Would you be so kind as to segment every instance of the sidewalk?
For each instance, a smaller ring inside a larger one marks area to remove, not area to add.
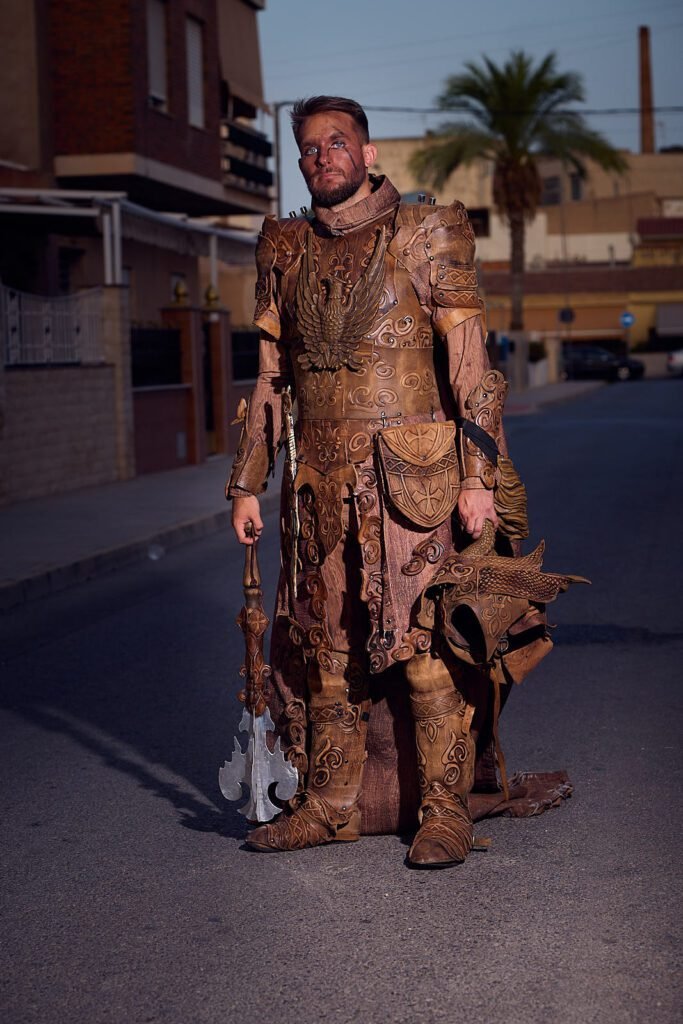
[[[69,587],[146,558],[157,558],[173,547],[229,527],[230,508],[222,494],[231,459],[216,456],[204,464],[21,503],[0,508],[0,612]],[[571,380],[508,396],[506,416],[532,414],[546,405],[568,401],[602,386],[601,382]],[[279,501],[279,482],[272,480],[261,503],[267,512]]]
[[[529,389],[523,392],[509,394],[505,406],[505,417],[535,413],[546,406],[567,402],[599,389],[605,386],[605,382],[597,380],[571,380],[547,384],[543,386]]]

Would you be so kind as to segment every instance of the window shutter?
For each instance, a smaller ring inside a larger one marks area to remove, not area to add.
[[[166,12],[164,0],[147,0],[147,45],[148,67],[148,93],[153,105],[166,110],[167,98],[166,24]]]
[[[187,90],[188,96],[188,115],[190,125],[200,128],[205,126],[204,111],[203,49],[202,24],[194,18],[187,17],[186,23]]]

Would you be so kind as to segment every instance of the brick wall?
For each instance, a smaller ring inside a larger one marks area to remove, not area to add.
[[[168,112],[153,109],[148,101],[146,0],[53,0],[50,35],[52,45],[55,154],[62,155],[131,152],[220,181],[220,68],[217,44],[216,0],[177,0],[167,4],[168,84]],[[189,14],[204,24],[205,129],[189,126],[186,82],[185,19]]]
[[[2,482],[0,486],[0,504],[117,480],[116,421],[114,391],[114,369],[110,366],[34,368],[7,370],[2,374],[4,395],[4,421],[2,433]]]
[[[146,60],[138,60],[135,65],[135,99],[136,151],[159,161],[217,180],[221,180],[219,131],[220,125],[220,66],[217,46],[218,32],[215,0],[177,0],[168,6],[168,112],[158,111],[149,106],[147,93]],[[203,23],[205,128],[199,129],[188,125],[188,115],[185,22],[188,15]],[[135,8],[135,36],[146,54],[145,3],[136,3]]]
[[[132,0],[102,0],[96,4],[88,0],[52,0],[50,15],[50,37],[52,61],[52,88],[55,154],[129,152],[134,149],[134,92],[132,36]]]

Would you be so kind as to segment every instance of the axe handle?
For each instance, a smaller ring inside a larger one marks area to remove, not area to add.
[[[265,696],[267,681],[271,674],[270,666],[265,663],[263,638],[269,624],[269,620],[263,610],[261,580],[257,557],[258,540],[254,539],[254,544],[245,546],[245,562],[243,580],[245,603],[236,620],[245,637],[245,661],[240,673],[245,677],[245,686],[238,696],[248,710],[258,717],[264,713],[267,706]],[[248,527],[246,532],[250,533],[252,528]]]

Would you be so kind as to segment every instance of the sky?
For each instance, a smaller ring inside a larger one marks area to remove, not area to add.
[[[268,0],[266,10],[258,15],[266,101],[271,104],[317,94],[340,94],[356,99],[364,106],[433,107],[447,76],[461,71],[465,61],[478,61],[483,55],[502,63],[512,50],[522,49],[537,60],[555,50],[560,71],[579,72],[585,87],[585,110],[638,107],[638,25],[650,26],[655,107],[683,106],[683,1],[667,0],[489,0]],[[382,113],[369,110],[370,132],[375,139],[421,135],[444,120],[441,114]],[[300,172],[285,108],[279,112],[282,137],[283,211],[288,212],[310,202]],[[590,126],[604,133],[615,146],[637,152],[639,145],[638,116],[632,112],[588,116]],[[656,112],[656,146],[683,144],[683,113]],[[273,137],[272,120],[262,126]]]

